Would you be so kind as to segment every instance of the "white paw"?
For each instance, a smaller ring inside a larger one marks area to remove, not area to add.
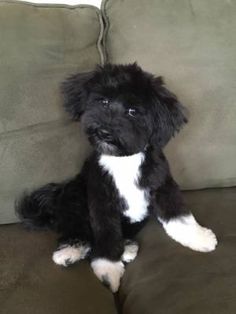
[[[130,262],[134,260],[137,255],[138,251],[139,248],[137,243],[136,242],[128,241],[127,242],[125,245],[123,254],[121,258],[123,262],[129,263]]]
[[[90,247],[85,245],[80,245],[76,244],[76,245],[69,246],[71,245],[64,245],[60,247],[59,248],[59,249],[54,252],[52,258],[55,263],[59,265],[65,266],[65,267],[78,261],[85,258],[87,254],[90,250]]]
[[[99,258],[92,261],[91,266],[94,272],[97,277],[102,283],[110,288],[113,293],[117,292],[119,288],[120,282],[120,280],[124,273],[124,265],[121,261],[115,262],[109,260],[104,258]]]
[[[184,216],[177,219],[173,219],[167,222],[162,222],[163,226],[166,231],[168,235],[176,241],[187,247],[191,248],[193,250],[203,252],[209,252],[215,250],[217,244],[217,240],[215,235],[211,230],[201,226],[198,224],[192,215]]]

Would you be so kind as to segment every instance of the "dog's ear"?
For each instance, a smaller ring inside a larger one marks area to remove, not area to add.
[[[153,78],[153,105],[154,111],[153,115],[154,121],[153,134],[151,140],[151,144],[157,146],[161,148],[165,146],[168,142],[181,128],[186,122],[187,124],[186,110],[174,94],[167,89],[164,85],[163,79],[161,77]]]
[[[79,73],[70,77],[61,84],[61,90],[64,97],[64,106],[65,110],[69,113],[72,119],[78,121],[83,113],[86,107],[86,105],[88,94],[88,90],[86,87],[87,84],[94,74],[94,72],[89,72]]]

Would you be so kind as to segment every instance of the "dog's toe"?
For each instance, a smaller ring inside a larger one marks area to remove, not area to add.
[[[201,252],[210,252],[215,250],[217,244],[217,240],[215,235],[212,230],[206,228],[199,225],[192,215],[188,215],[190,216],[182,217],[175,219],[171,220],[167,223],[164,222],[163,225],[168,235],[172,237],[176,241],[187,247],[191,248],[193,250]]]
[[[64,245],[60,247],[53,253],[53,254],[52,258],[55,263],[62,266],[66,267],[80,260],[85,258],[90,249],[89,246],[83,245]]]
[[[194,243],[192,244],[192,248],[198,251],[203,252],[209,252],[214,251],[217,245],[217,240],[215,235],[212,230],[202,227],[200,228],[202,229],[198,229],[198,231],[196,235]]]
[[[139,248],[137,242],[133,241],[127,240],[125,245],[123,254],[121,259],[122,259],[123,262],[128,263],[132,261],[136,258],[138,251]]]
[[[109,287],[112,292],[114,293],[118,291],[120,283],[120,280],[124,273],[124,265],[121,261],[115,262],[103,258],[99,258],[92,261],[91,266],[94,272],[97,277],[105,286]]]

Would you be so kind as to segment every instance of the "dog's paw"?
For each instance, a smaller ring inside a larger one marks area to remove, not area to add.
[[[215,234],[212,231],[212,230],[205,228],[199,225],[196,226],[191,228],[191,230],[188,230],[186,234],[186,238],[185,239],[180,239],[180,244],[182,240],[183,245],[192,249],[193,250],[201,252],[210,252],[216,249],[217,241]]]
[[[97,277],[105,286],[109,287],[112,292],[114,293],[118,291],[120,283],[121,278],[123,275],[125,270],[124,265],[121,261],[115,262],[109,260],[104,258],[99,258],[92,261],[91,266],[94,272]]]
[[[55,263],[59,265],[65,266],[65,267],[70,265],[80,260],[85,258],[87,254],[90,250],[90,247],[85,245],[77,244],[70,246],[72,245],[65,245],[67,244],[60,246],[53,254],[52,258]]]
[[[128,263],[132,261],[136,258],[138,251],[139,248],[137,242],[129,240],[127,240],[124,247],[124,251],[122,256],[121,258],[123,262]]]
[[[206,228],[199,225],[191,214],[188,216],[182,217],[177,219],[173,219],[166,223],[164,221],[163,225],[168,235],[176,241],[187,247],[191,248],[193,250],[201,252],[210,252],[216,249],[217,244],[217,240],[215,235],[212,230]]]

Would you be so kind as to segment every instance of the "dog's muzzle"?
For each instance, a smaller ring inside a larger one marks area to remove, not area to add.
[[[97,137],[102,141],[109,143],[113,143],[114,141],[114,139],[110,132],[106,129],[97,129],[96,132]]]

